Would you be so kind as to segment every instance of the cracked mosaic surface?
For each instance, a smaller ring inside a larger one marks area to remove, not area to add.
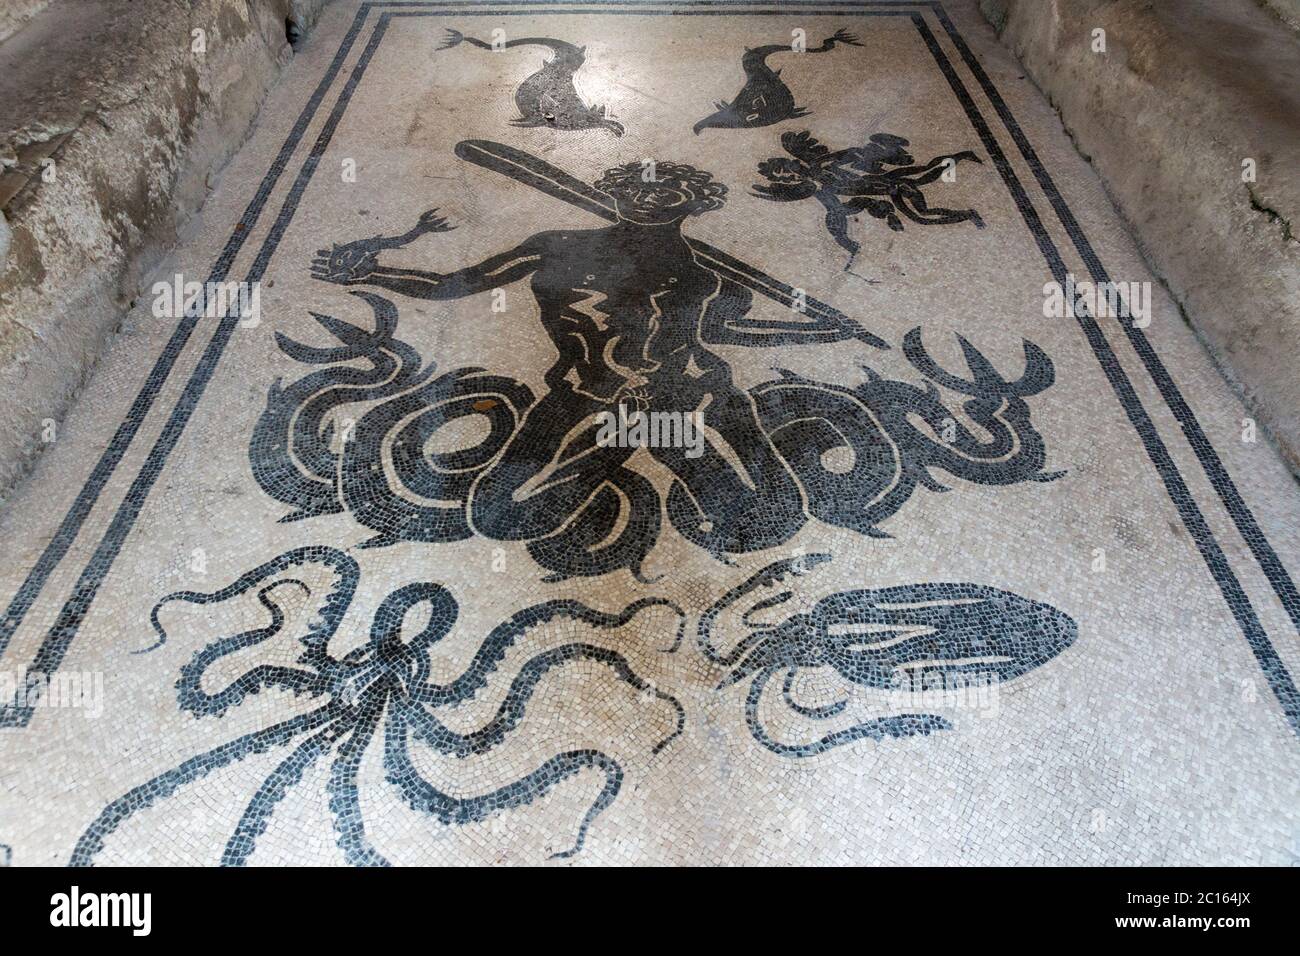
[[[330,6],[206,207],[197,233],[159,275],[258,284],[259,312],[155,318],[144,298],[30,480],[6,503],[0,671],[13,698],[0,712],[0,854],[11,863],[321,864],[540,863],[1286,863],[1299,854],[1300,705],[1296,691],[1300,493],[1267,443],[1243,441],[1242,410],[1158,286],[1149,324],[1099,317],[1044,318],[1044,282],[1151,279],[1092,174],[970,4],[619,5],[507,4],[481,9],[383,1]],[[611,445],[599,437],[598,415],[668,415],[677,428]]]

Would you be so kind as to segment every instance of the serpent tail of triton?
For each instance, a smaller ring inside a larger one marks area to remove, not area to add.
[[[395,337],[395,309],[388,300],[368,292],[353,292],[376,312],[372,331],[322,314],[314,318],[342,344],[336,347],[311,347],[279,335],[281,349],[303,363],[326,366],[287,386],[273,385],[248,450],[253,474],[265,493],[293,508],[281,521],[345,512],[375,533],[362,546],[383,547],[405,541],[452,542],[474,535],[469,509],[479,479],[491,469],[535,402],[534,393],[522,382],[472,366],[435,374],[410,345]],[[1004,378],[971,343],[959,337],[969,372],[965,378],[942,367],[925,351],[918,328],[905,336],[904,355],[928,381],[923,387],[884,378],[867,369],[867,379],[853,388],[820,382],[786,371],[749,391],[767,439],[805,493],[806,512],[786,514],[786,524],[794,528],[812,518],[874,537],[888,537],[881,527],[920,488],[946,491],[935,470],[986,486],[1052,480],[1060,473],[1045,471],[1045,444],[1031,421],[1027,399],[1053,382],[1053,363],[1036,345],[1024,342],[1025,368],[1017,379]],[[641,578],[641,565],[658,539],[663,508],[658,491],[629,463],[606,469],[593,496],[571,502],[572,513],[555,530],[527,539],[529,554],[557,580],[575,576],[597,576],[624,568]],[[719,558],[756,549],[755,542],[702,533],[696,494],[678,478],[666,501],[668,517],[678,531]],[[428,441],[444,424],[473,415],[488,425],[484,437],[471,447],[431,452]],[[342,407],[360,404],[346,442],[335,442],[333,421]],[[954,415],[934,383],[963,396],[963,416]],[[851,465],[833,470],[826,463],[840,450]]]

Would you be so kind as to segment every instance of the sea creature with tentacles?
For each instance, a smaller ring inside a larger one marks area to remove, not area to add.
[[[795,593],[788,587],[756,601],[741,617],[750,633],[726,652],[718,650],[714,630],[719,618],[743,600],[811,571],[831,558],[823,553],[781,560],[762,569],[722,596],[698,621],[697,645],[709,660],[730,670],[717,685],[719,690],[751,680],[745,704],[746,724],[755,740],[778,755],[805,759],[860,739],[900,738],[952,729],[952,723],[938,714],[905,713],[871,719],[799,744],[777,740],[763,719],[761,707],[765,691],[774,676],[782,676],[782,699],[795,714],[820,722],[845,712],[848,698],[826,705],[808,706],[795,699],[795,681],[802,671],[828,667],[851,685],[890,691],[931,688],[956,682],[1001,683],[1016,679],[1058,655],[1073,643],[1078,633],[1074,620],[1054,607],[994,588],[970,583],[924,583],[832,593],[818,601],[808,610],[776,623],[755,623],[755,617],[791,600]]]
[[[432,680],[431,648],[452,630],[460,610],[453,596],[439,584],[417,581],[389,593],[374,615],[368,641],[338,656],[329,647],[356,591],[361,573],[354,558],[328,546],[308,546],[280,554],[216,592],[182,591],[167,595],[155,607],[151,618],[160,643],[166,639],[159,612],[174,600],[204,606],[224,602],[256,589],[257,599],[270,616],[267,624],[205,645],[182,669],[177,685],[179,707],[197,717],[220,717],[253,695],[272,688],[323,701],[314,709],[227,742],[195,756],[141,784],[107,806],[79,839],[71,863],[88,866],[103,848],[106,839],[128,819],[199,778],[251,756],[305,737],[267,777],[247,806],[223,852],[222,865],[242,865],[249,859],[278,805],[316,762],[334,752],[327,790],[339,847],[353,865],[388,865],[366,836],[357,781],[363,756],[381,735],[384,775],[408,806],[449,826],[477,822],[499,812],[532,803],[580,772],[594,769],[603,779],[602,788],[582,819],[573,847],[553,855],[562,859],[580,851],[593,820],[616,799],[624,777],[620,763],[599,750],[576,749],[557,754],[520,779],[478,796],[453,796],[427,777],[411,756],[413,742],[433,754],[462,758],[485,754],[503,742],[522,720],[537,686],[550,671],[574,664],[600,665],[647,699],[664,701],[671,708],[673,729],[653,748],[656,753],[681,733],[685,713],[679,701],[640,678],[622,654],[590,643],[569,642],[534,655],[520,669],[494,716],[476,730],[461,733],[441,722],[436,711],[474,698],[512,649],[537,628],[559,619],[602,629],[620,628],[649,607],[666,607],[678,616],[676,648],[684,631],[684,611],[665,599],[645,597],[612,614],[572,600],[555,600],[525,608],[491,630],[462,674],[445,684]],[[284,631],[287,615],[278,591],[289,587],[310,594],[309,586],[292,572],[310,566],[324,569],[333,582],[300,640],[294,664],[258,664],[217,690],[208,690],[215,672],[227,673],[230,655],[270,642]],[[418,628],[409,622],[422,616],[428,622]]]

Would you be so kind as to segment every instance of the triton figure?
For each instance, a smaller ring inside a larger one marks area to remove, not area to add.
[[[403,236],[366,238],[321,250],[311,264],[313,277],[350,288],[376,312],[374,328],[312,313],[340,344],[326,349],[278,337],[280,349],[301,362],[323,367],[284,388],[275,383],[249,449],[254,474],[263,490],[295,508],[283,521],[344,511],[377,534],[362,546],[381,547],[404,541],[449,542],[473,536],[522,541],[552,581],[628,569],[637,578],[666,518],[681,535],[719,559],[785,544],[809,519],[883,538],[879,525],[902,508],[917,487],[946,491],[933,469],[983,485],[1052,480],[1026,400],[1052,384],[1051,359],[1026,340],[1024,373],[1004,378],[972,344],[959,337],[969,377],[944,369],[924,350],[919,327],[904,336],[903,356],[927,380],[923,386],[885,378],[864,366],[865,380],[851,386],[820,382],[778,368],[779,377],[744,390],[715,346],[793,346],[855,342],[881,349],[889,345],[828,304],[682,231],[686,219],[722,208],[727,190],[708,173],[683,164],[659,163],[653,173],[636,162],[610,169],[592,186],[513,146],[471,139],[456,145],[457,156],[602,218],[605,228],[546,230],[476,264],[446,272],[397,267],[386,252],[451,227],[432,210]],[[457,300],[526,280],[556,353],[540,398],[523,382],[476,367],[440,371],[396,335],[397,308],[374,289],[427,300]],[[640,448],[601,440],[601,423],[621,409],[693,417],[705,440]],[[430,450],[431,435],[454,418],[480,415],[489,434],[469,448]],[[372,401],[339,451],[331,438],[334,409]],[[674,475],[664,498],[632,458],[644,452]],[[754,292],[789,310],[775,317],[750,317]],[[936,385],[965,397],[960,418],[946,405]]]
[[[594,187],[614,200],[618,219],[607,228],[545,231],[476,265],[444,273],[390,267],[380,262],[371,239],[322,251],[312,265],[315,278],[351,286],[367,286],[429,301],[463,298],[527,279],[559,358],[545,377],[549,392],[533,406],[497,461],[476,483],[470,505],[472,526],[493,539],[530,540],[557,531],[637,449],[598,445],[597,412],[617,412],[620,403],[642,411],[703,412],[704,425],[725,441],[725,449],[708,442],[702,455],[667,446],[647,450],[678,477],[667,499],[673,525],[689,539],[717,555],[768,548],[788,540],[806,520],[797,483],[762,428],[753,397],[735,385],[728,366],[709,345],[768,346],[877,340],[851,322],[759,320],[748,317],[753,297],[748,289],[700,264],[681,229],[685,219],[721,208],[727,189],[708,173],[683,164],[658,163],[655,182],[643,182],[641,164],[633,162],[607,171]]]

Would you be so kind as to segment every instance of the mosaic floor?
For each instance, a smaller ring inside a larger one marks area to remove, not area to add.
[[[3,512],[0,750],[0,855],[14,864],[1295,863],[1300,856],[1299,491],[1141,260],[1094,175],[971,3],[677,4],[340,3],[329,6],[187,239]],[[1126,315],[1085,300],[1052,318],[1053,284],[1113,282],[1126,289]],[[171,284],[239,282],[245,295],[221,302],[214,286],[186,309]]]

